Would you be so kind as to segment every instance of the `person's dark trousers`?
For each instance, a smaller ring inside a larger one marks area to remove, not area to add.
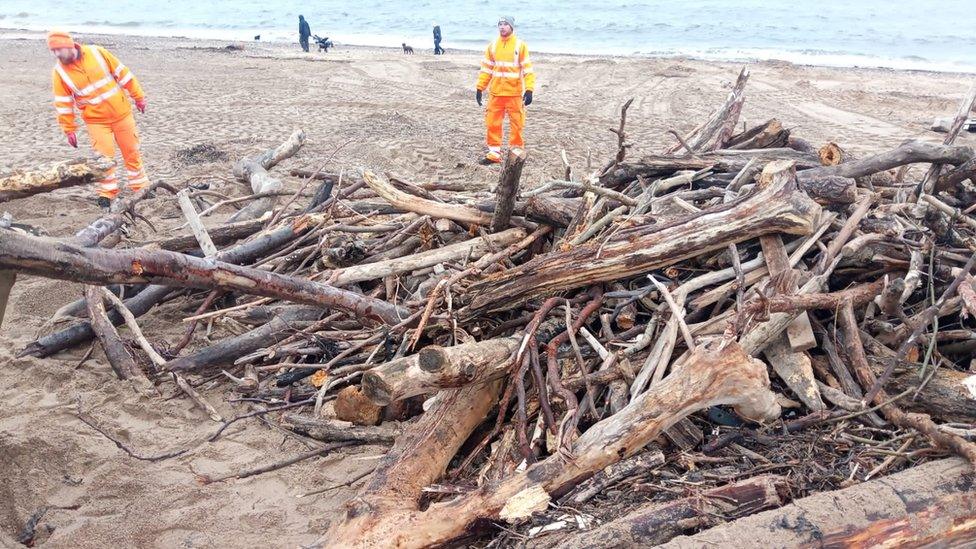
[[[309,52],[309,41],[308,37],[300,37],[300,44],[304,52]]]
[[[437,55],[443,54],[445,51],[440,46],[440,40],[435,40],[434,43],[434,54]]]

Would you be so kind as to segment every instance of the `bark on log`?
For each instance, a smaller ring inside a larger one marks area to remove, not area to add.
[[[558,547],[568,549],[645,547],[665,543],[691,529],[704,529],[770,509],[778,508],[786,503],[789,483],[785,477],[774,475],[761,475],[735,483],[702,491],[697,495],[664,503],[656,503],[640,508],[597,528],[561,542]]]
[[[499,232],[508,228],[515,202],[518,193],[520,178],[526,158],[525,150],[518,148],[513,148],[509,152],[499,178],[499,182],[495,192],[497,196],[496,205],[490,226],[491,232]]]
[[[499,481],[490,482],[469,494],[448,502],[432,504],[425,512],[416,507],[363,505],[378,493],[394,492],[401,481],[416,487],[417,480],[404,475],[404,471],[419,469],[424,456],[417,454],[397,467],[385,469],[383,477],[375,478],[349,508],[345,521],[334,525],[323,542],[325,546],[396,547],[423,547],[448,541],[464,533],[469,524],[479,519],[519,519],[546,508],[551,496],[558,496],[603,468],[638,452],[674,422],[698,410],[721,404],[732,404],[743,417],[768,420],[779,416],[779,407],[768,388],[769,382],[764,364],[747,356],[738,345],[731,342],[722,349],[694,351],[685,364],[616,414],[590,427],[572,446],[573,459],[568,461],[558,454]]]
[[[17,170],[5,173],[0,173],[0,203],[58,189],[94,183],[102,178],[115,164],[113,160],[99,156],[90,158],[81,158],[45,165],[29,170]]]
[[[224,245],[248,237],[260,231],[266,223],[261,220],[250,220],[237,223],[230,223],[208,229],[209,234],[215,245]],[[182,236],[174,237],[163,240],[142,243],[149,247],[180,252],[185,252],[199,249],[198,241],[193,234]]]
[[[662,466],[667,461],[662,451],[650,445],[647,450],[605,468],[583,483],[560,501],[561,504],[582,505],[607,488],[629,477],[642,474]]]
[[[568,227],[579,204],[579,199],[540,196],[534,196],[516,205],[516,212],[532,220],[559,227]]]
[[[194,371],[213,366],[229,363],[242,356],[277,343],[292,335],[290,323],[299,318],[310,308],[303,308],[288,309],[265,324],[255,329],[240,335],[223,339],[214,344],[198,350],[188,355],[171,360],[166,365],[166,369],[170,371]],[[321,309],[316,309],[320,315],[326,312]]]
[[[105,285],[113,283],[150,283],[169,286],[227,290],[342,310],[364,319],[394,325],[410,315],[404,310],[384,301],[307,280],[208,259],[201,259],[168,251],[92,249],[58,241],[3,231],[0,235],[0,267],[46,277]]]
[[[936,183],[935,188],[935,193],[949,191],[953,194],[951,191],[955,190],[958,185],[967,179],[971,180],[976,184],[976,169],[976,158],[974,158],[940,175]]]
[[[125,380],[133,376],[138,369],[134,360],[127,350],[113,324],[109,321],[100,288],[95,286],[86,286],[85,293],[93,329],[100,341],[106,356],[113,370],[119,379]]]
[[[441,392],[431,407],[397,439],[393,447],[384,456],[358,496],[346,503],[345,521],[335,525],[329,535],[334,539],[324,547],[387,547],[395,545],[400,535],[410,539],[415,532],[404,532],[387,537],[360,538],[355,530],[382,526],[376,518],[411,510],[416,512],[423,488],[439,480],[459,449],[496,403],[500,394],[501,382],[497,381],[484,386],[473,386]],[[341,535],[343,531],[349,532],[348,536]]]
[[[943,367],[935,369],[927,383],[922,388],[917,398],[906,398],[899,401],[899,405],[909,411],[927,413],[944,422],[954,422],[971,423],[976,422],[976,402],[963,381],[972,374]],[[869,365],[875,375],[881,375],[885,368],[889,359],[897,355],[895,351],[883,345],[865,332],[861,331],[860,335],[866,351],[869,355]],[[908,363],[905,373],[896,371],[888,385],[895,394],[917,386],[921,383],[916,367]]]
[[[521,342],[518,338],[510,337],[463,344],[451,347],[428,346],[416,354],[388,362],[364,373],[361,386],[365,395],[378,405],[385,406],[392,402],[442,389],[479,383],[500,377],[508,371],[511,357]]]
[[[778,163],[768,167],[771,183],[754,194],[658,227],[643,227],[621,231],[606,243],[589,243],[564,252],[550,253],[473,285],[469,291],[473,297],[468,312],[484,313],[509,309],[536,297],[547,297],[557,292],[640,274],[765,234],[775,233],[808,234],[821,208],[796,188],[796,179],[791,163]]]
[[[104,239],[118,230],[126,220],[124,212],[132,211],[135,205],[146,197],[158,187],[162,187],[174,192],[171,186],[158,182],[143,189],[131,197],[114,204],[111,212],[93,222],[76,234],[73,240],[76,244],[85,247],[92,247],[97,245]]]
[[[519,228],[514,228],[502,232],[460,242],[408,256],[370,263],[364,263],[335,270],[326,278],[332,286],[341,287],[356,283],[414,271],[430,267],[442,263],[460,260],[469,257],[479,257],[496,249],[505,247],[526,237],[526,230]]]
[[[786,147],[788,145],[791,131],[783,128],[781,122],[776,119],[771,119],[765,123],[740,134],[733,136],[726,144],[726,148],[731,149],[751,149],[774,148]]]
[[[378,426],[359,426],[347,421],[309,417],[297,414],[286,413],[282,417],[282,426],[317,440],[329,442],[344,441],[354,441],[375,444],[392,444],[402,431],[385,423]]]
[[[948,146],[916,141],[910,141],[890,151],[839,164],[834,166],[827,166],[801,171],[798,175],[801,185],[806,181],[820,178],[824,176],[837,176],[847,178],[857,178],[888,170],[905,165],[916,163],[947,163],[956,166],[963,164],[974,157],[973,148],[962,146]]]
[[[976,539],[976,483],[971,468],[964,459],[953,458],[926,463],[887,477],[866,482],[841,490],[819,493],[796,501],[780,509],[768,511],[713,528],[692,536],[681,536],[660,547],[669,549],[720,547],[886,547],[944,545],[959,546]]]
[[[267,150],[261,154],[254,157],[242,159],[233,166],[233,173],[237,179],[250,185],[251,189],[254,194],[278,191],[283,187],[281,181],[271,176],[267,171],[280,162],[296,154],[305,142],[306,136],[304,130],[295,130],[287,140],[277,147]],[[278,200],[278,196],[267,196],[256,200],[232,216],[231,220],[245,220],[258,218],[271,209]]]

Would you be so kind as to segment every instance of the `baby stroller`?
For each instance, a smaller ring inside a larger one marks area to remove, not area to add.
[[[330,41],[328,37],[322,38],[317,35],[313,35],[315,40],[315,42],[318,46],[320,52],[324,50],[327,54],[329,47],[334,47],[334,42]]]

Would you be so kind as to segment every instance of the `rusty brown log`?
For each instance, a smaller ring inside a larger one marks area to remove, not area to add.
[[[698,494],[665,503],[656,503],[640,508],[595,529],[581,533],[570,539],[561,541],[558,547],[568,549],[645,547],[665,543],[691,529],[704,529],[770,509],[782,507],[788,500],[789,482],[785,477],[776,475],[761,475],[724,486],[703,490]]]

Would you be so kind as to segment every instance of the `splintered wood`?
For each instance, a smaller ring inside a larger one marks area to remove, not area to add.
[[[615,153],[601,168],[585,174],[567,161],[539,188],[520,181],[523,167],[548,153],[511,150],[491,192],[430,182],[418,184],[370,170],[290,170],[293,181],[271,170],[300,151],[306,135],[298,130],[280,145],[234,165],[246,197],[207,202],[207,194],[187,187],[178,196],[192,231],[139,247],[117,234],[123,224],[137,221],[142,192],[66,241],[37,236],[5,222],[0,229],[0,276],[33,275],[85,283],[84,297],[58,311],[59,328],[28,345],[20,354],[46,357],[97,339],[118,378],[178,384],[207,416],[226,426],[253,415],[277,417],[281,426],[327,444],[264,467],[220,477],[221,482],[259,474],[351,445],[379,445],[382,457],[319,542],[322,547],[421,547],[449,545],[578,547],[669,542],[687,546],[743,538],[747,523],[763,529],[771,545],[814,542],[784,525],[813,512],[820,537],[843,543],[962,539],[973,530],[939,523],[936,508],[971,523],[971,474],[960,463],[936,470],[949,482],[905,494],[923,511],[917,524],[886,508],[879,524],[787,505],[792,498],[830,498],[841,509],[857,507],[857,485],[953,453],[976,462],[976,396],[970,388],[976,350],[976,283],[971,272],[976,259],[976,153],[960,141],[907,141],[893,150],[860,155],[870,144],[806,142],[776,118],[747,129],[740,124],[750,74],[743,69],[724,102],[695,130],[664,128],[676,141],[663,152],[628,156],[642,144],[627,140],[627,101],[613,127]],[[92,180],[105,165],[79,161],[0,177],[0,201]],[[182,343],[148,340],[135,323],[165,301],[187,319]],[[206,225],[211,210],[245,202],[237,223]],[[264,404],[230,420],[217,413],[243,400]],[[972,101],[967,95],[957,117],[965,118]],[[702,538],[679,537],[703,529]]]

